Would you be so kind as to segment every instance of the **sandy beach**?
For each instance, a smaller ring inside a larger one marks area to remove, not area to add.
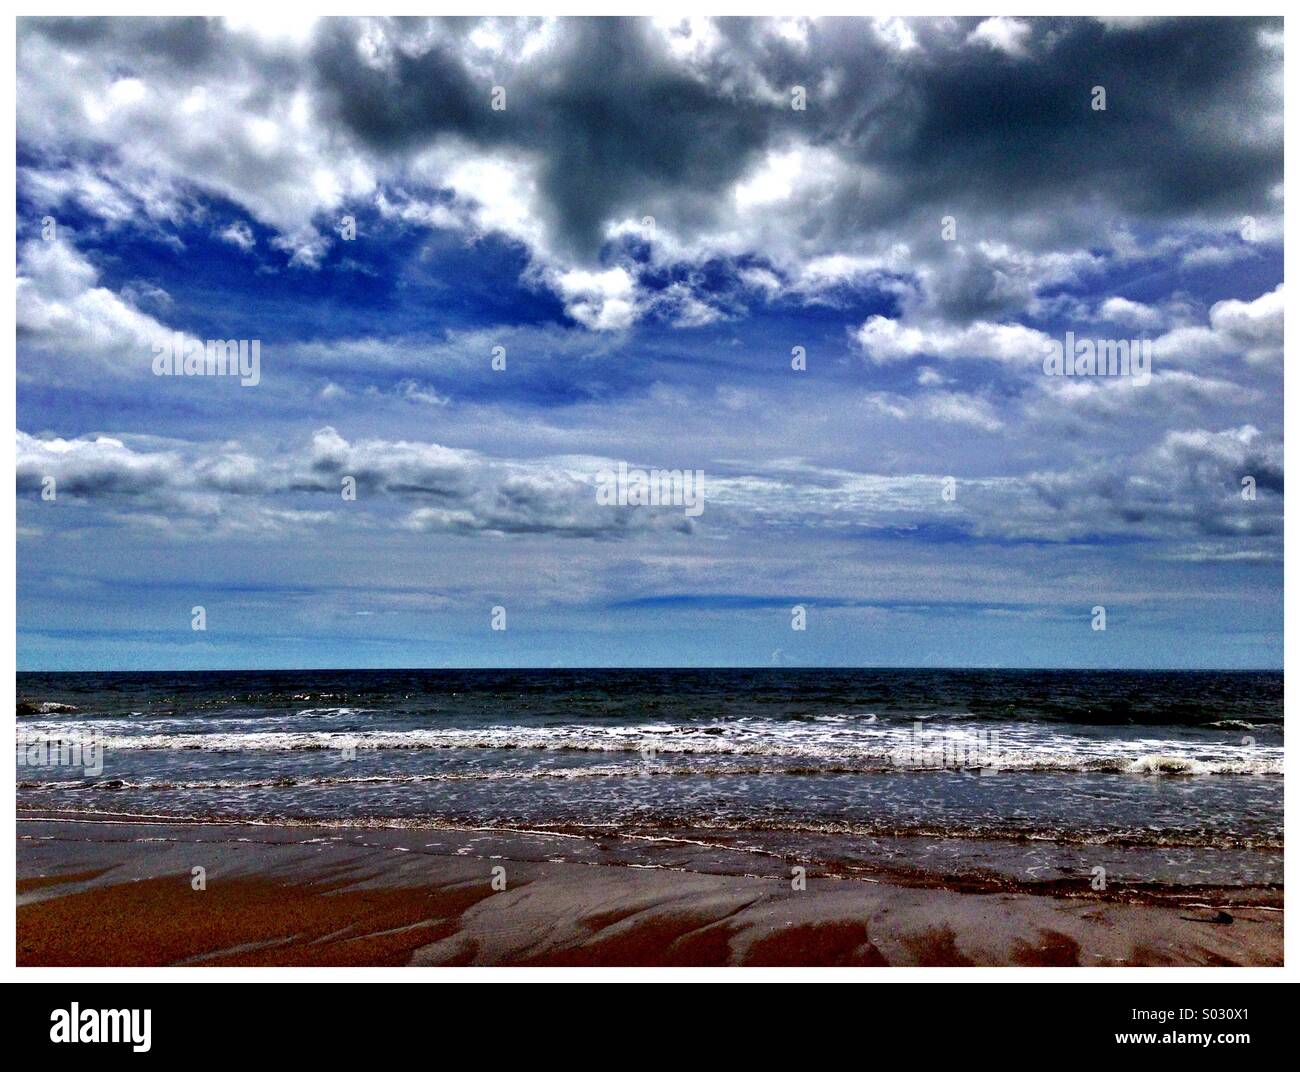
[[[684,845],[612,846],[543,834],[482,830],[307,827],[19,817],[17,941],[19,965],[337,965],[812,966],[1045,965],[1050,966],[1281,965],[1284,935],[1280,892],[1189,891],[1161,897],[1147,891],[1037,893],[1013,890],[958,889],[892,879],[807,877],[806,889],[795,889],[781,860],[746,860],[744,869]]]

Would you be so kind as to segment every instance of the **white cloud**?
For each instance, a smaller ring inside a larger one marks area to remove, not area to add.
[[[440,395],[432,389],[413,380],[404,380],[398,386],[398,390],[401,397],[410,402],[424,405],[443,406],[448,404],[448,399]]]
[[[234,245],[246,252],[251,251],[255,246],[256,242],[250,227],[242,221],[235,220],[217,234],[221,239]]]
[[[926,392],[916,396],[909,396],[885,392],[875,392],[867,396],[867,403],[878,411],[900,420],[931,420],[939,423],[965,425],[989,432],[1000,431],[1005,425],[987,399],[972,395],[953,392]]]
[[[1152,306],[1117,296],[1106,299],[1101,305],[1098,312],[1101,319],[1106,321],[1142,329],[1150,329],[1161,325],[1165,319],[1160,310]]]
[[[672,324],[677,327],[688,328],[704,326],[726,318],[726,314],[721,310],[695,297],[690,287],[682,283],[674,283],[665,289],[656,296],[653,303],[656,308],[662,309]]]
[[[923,356],[950,360],[985,359],[1026,367],[1040,365],[1050,338],[1043,332],[1017,324],[1001,324],[981,322],[958,328],[943,325],[909,326],[897,320],[878,315],[870,318],[857,330],[855,337],[869,359],[880,364]]]
[[[1182,255],[1181,264],[1184,268],[1221,267],[1254,256],[1255,251],[1244,245],[1238,243],[1220,246],[1207,244],[1190,249]]]
[[[203,521],[213,533],[227,528],[279,530],[286,515],[341,523],[374,524],[362,505],[353,507],[341,497],[344,478],[355,480],[358,504],[376,499],[395,501],[404,513],[389,520],[392,526],[425,531],[606,537],[657,527],[686,529],[681,511],[607,506],[597,501],[597,473],[617,466],[614,460],[594,457],[493,458],[478,452],[421,442],[368,439],[349,441],[330,426],[316,431],[307,447],[286,452],[261,450],[235,443],[184,443],[137,436],[44,439],[17,432],[17,487],[19,496],[39,498],[45,478],[54,477],[58,503],[97,503],[119,522],[152,525],[185,520]]]
[[[553,276],[556,288],[564,300],[566,313],[581,324],[595,331],[616,331],[626,329],[635,321],[638,312],[633,278],[626,269],[617,266],[602,272],[573,269]]]
[[[180,63],[163,47],[141,48],[128,29],[77,46],[35,29],[23,33],[19,53],[18,136],[58,157],[96,162],[21,171],[22,190],[44,206],[70,199],[106,221],[179,219],[213,196],[232,201],[275,234],[268,242],[295,266],[310,269],[324,263],[338,215],[349,207],[375,205],[384,214],[413,224],[506,236],[527,248],[529,279],[556,288],[565,277],[608,270],[592,253],[574,254],[563,239],[568,210],[555,202],[553,157],[529,137],[485,135],[470,121],[436,124],[396,148],[375,148],[338,116],[312,44],[327,44],[332,24],[291,17],[261,16],[210,22],[184,46],[219,64]],[[1000,205],[960,214],[963,234],[1003,234],[1000,250],[985,242],[978,251],[916,239],[935,230],[934,204],[913,204],[903,181],[866,152],[875,136],[864,116],[842,137],[807,133],[769,119],[771,105],[788,106],[788,85],[773,82],[770,65],[712,19],[671,17],[649,24],[643,44],[659,66],[686,85],[710,86],[736,115],[749,108],[764,116],[736,159],[746,166],[717,189],[645,176],[632,205],[612,200],[599,224],[607,237],[636,232],[647,214],[658,221],[650,256],[655,267],[762,252],[775,273],[758,285],[774,296],[773,278],[793,281],[789,296],[815,302],[833,286],[899,286],[885,275],[903,271],[922,291],[910,315],[962,322],[1001,320],[1033,308],[1038,290],[1071,276],[1108,244],[1091,211],[1058,221],[1028,210],[1010,219]],[[550,65],[567,34],[555,21],[480,20],[462,34],[437,25],[359,22],[349,43],[362,70],[394,79],[395,93],[412,91],[402,80],[403,63],[446,57],[452,74],[548,89],[558,74]],[[900,86],[914,55],[961,44],[954,22],[864,19],[859,44],[881,63],[884,92]],[[631,295],[562,294],[576,322],[599,332],[627,327],[656,307],[640,267],[627,262]],[[1021,19],[998,17],[982,20],[965,38],[971,46],[1026,58],[1033,28]],[[754,37],[775,55],[807,51],[828,25],[802,17],[759,24]],[[850,98],[829,39],[821,37],[827,64],[810,68],[809,87],[819,105],[843,108]],[[686,328],[718,314],[705,302],[673,321]],[[395,102],[394,139],[421,126]],[[1206,247],[1185,252],[1189,262],[1223,255]],[[221,236],[246,249],[245,233],[225,228]],[[714,173],[707,160],[695,160],[696,172]],[[664,172],[675,172],[674,160],[658,160]]]
[[[317,215],[334,212],[348,199],[372,196],[376,175],[367,160],[344,144],[314,115],[312,99],[295,87],[281,88],[265,77],[264,56],[232,42],[223,54],[222,78],[204,78],[200,69],[179,70],[162,56],[133,55],[140,74],[123,79],[120,59],[111,51],[67,49],[36,33],[24,37],[19,63],[23,91],[17,100],[20,135],[54,149],[97,147],[102,157],[93,174],[80,167],[38,180],[51,193],[60,184],[86,208],[101,210],[107,219],[121,218],[123,200],[157,204],[159,190],[174,192],[183,184],[238,203],[262,223],[279,231],[291,252],[319,240],[314,224]]]
[[[1004,16],[995,16],[982,21],[968,37],[967,42],[980,44],[1014,57],[1019,58],[1028,54],[1026,45],[1031,32],[1030,24],[1022,20]]]
[[[1284,313],[1285,309],[1283,284],[1279,284],[1275,289],[1249,302],[1230,300],[1218,302],[1210,309],[1210,323],[1213,330],[1225,336],[1242,349],[1247,360],[1255,363],[1281,359],[1284,330]]]
[[[1157,339],[1153,347],[1157,358],[1177,362],[1199,362],[1227,356],[1239,357],[1252,364],[1263,365],[1281,363],[1284,335],[1284,284],[1279,286],[1251,301],[1227,300],[1216,303],[1210,309],[1208,326],[1186,326],[1176,328]]]
[[[1156,370],[1145,385],[1138,386],[1130,377],[1073,378],[1067,377],[1041,377],[1037,386],[1042,398],[1032,399],[1027,408],[1028,415],[1058,428],[1064,416],[1083,416],[1106,420],[1140,414],[1153,423],[1168,417],[1172,411],[1202,413],[1212,407],[1246,407],[1256,405],[1262,400],[1259,392],[1220,378],[1208,377],[1176,369]]]
[[[873,29],[881,40],[901,52],[910,52],[918,47],[916,36],[908,25],[906,19],[899,17],[877,17],[872,19],[872,25]]]
[[[167,345],[173,333],[158,321],[134,308],[108,289],[98,285],[98,272],[87,259],[65,242],[34,240],[20,246],[16,308],[20,344],[50,351],[56,360],[68,367],[85,371],[87,363],[122,376],[149,372],[155,345]]]

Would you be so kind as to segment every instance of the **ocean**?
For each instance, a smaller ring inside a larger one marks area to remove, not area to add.
[[[888,875],[894,879],[1062,889],[1143,890],[1192,887],[1281,888],[1283,840],[1283,676],[1277,672],[775,669],[466,670],[19,673],[18,810],[68,818],[107,816],[321,825],[346,829],[390,826],[541,830],[572,839],[577,854],[594,844],[628,862],[683,844],[733,870],[755,855],[780,858],[813,874]]]

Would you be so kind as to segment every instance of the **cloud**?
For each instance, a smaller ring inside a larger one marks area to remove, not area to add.
[[[1088,460],[1075,470],[1033,474],[1029,483],[1052,509],[1064,531],[1091,532],[1127,529],[1170,538],[1237,537],[1271,537],[1271,546],[1264,548],[1272,557],[1280,556],[1282,524],[1282,448],[1250,425],[1217,432],[1195,429],[1168,432],[1154,452],[1116,462]],[[1259,498],[1243,499],[1243,479],[1253,477]]]
[[[255,247],[256,242],[250,227],[242,221],[235,220],[219,232],[219,237],[246,252],[250,251]]]
[[[47,478],[55,479],[56,503],[102,504],[114,520],[143,524],[202,519],[214,533],[226,528],[278,527],[284,517],[345,523],[372,499],[394,502],[406,511],[388,524],[413,530],[502,535],[535,534],[605,539],[660,527],[690,531],[680,510],[603,505],[596,496],[598,472],[618,465],[610,459],[553,457],[524,460],[501,459],[437,444],[367,439],[349,442],[332,427],[324,427],[301,450],[277,453],[238,445],[161,442],[139,437],[36,438],[20,431],[17,436],[17,495],[39,498]],[[355,501],[342,496],[349,479],[355,487]]]
[[[1063,411],[1074,416],[1082,415],[1103,419],[1144,415],[1151,421],[1159,421],[1175,409],[1198,415],[1211,407],[1257,407],[1263,397],[1259,391],[1220,378],[1203,376],[1177,369],[1156,369],[1148,383],[1141,385],[1122,377],[1102,378],[1043,377],[1039,386],[1043,398],[1031,401],[1026,409],[1029,416],[1048,421],[1061,421]]]
[[[172,333],[163,325],[99,283],[99,271],[81,254],[64,242],[35,240],[20,245],[16,307],[19,344],[48,352],[60,363],[84,374],[88,369],[118,375],[138,374],[149,370],[154,345],[167,345]]]
[[[20,498],[39,499],[45,477],[55,478],[58,498],[30,509],[57,509],[60,504],[99,508],[110,521],[195,531],[184,523],[196,521],[209,536],[230,529],[285,531],[287,517],[303,525],[356,525],[473,536],[525,535],[597,539],[693,529],[680,509],[603,506],[595,493],[600,471],[617,469],[617,460],[595,456],[548,456],[513,460],[427,442],[348,438],[327,426],[299,448],[279,452],[235,443],[188,443],[136,437],[39,438],[18,432],[17,490]],[[1173,541],[1279,538],[1281,530],[1282,455],[1280,445],[1250,425],[1219,432],[1195,429],[1168,432],[1155,450],[1117,464],[1085,455],[1084,463],[1015,477],[961,477],[956,498],[946,495],[943,474],[873,474],[792,463],[706,472],[702,523],[711,533],[769,532],[776,527],[862,533],[958,533],[969,539],[1056,542],[1110,534]],[[999,431],[999,421],[981,401],[938,393],[920,401],[898,400],[900,419],[926,419]],[[1259,498],[1248,502],[1239,495],[1242,476],[1254,477]],[[342,496],[348,477],[355,483],[355,502]],[[894,400],[869,396],[871,406],[886,409]]]
[[[1161,311],[1149,305],[1117,296],[1113,296],[1103,301],[1098,311],[1099,318],[1109,322],[1140,329],[1150,329],[1163,325],[1165,318]]]
[[[1231,300],[1216,303],[1210,310],[1210,325],[1212,330],[1224,338],[1229,349],[1238,349],[1248,362],[1257,363],[1281,360],[1284,330],[1284,303],[1283,284],[1279,284],[1274,290],[1250,302]]]
[[[304,57],[214,19],[132,20],[28,20],[21,31],[23,98],[20,106],[22,139],[57,151],[95,154],[99,159],[93,176],[78,167],[59,176],[70,196],[89,207],[112,203],[97,191],[116,189],[119,200],[151,202],[150,183],[169,192],[171,202],[190,201],[197,192],[234,201],[277,234],[291,254],[320,240],[316,223],[321,214],[337,209],[349,197],[367,196],[374,189],[373,175],[362,158],[337,140],[314,112],[312,95],[304,84]]]
[[[991,360],[1025,367],[1040,366],[1050,338],[1043,332],[1017,324],[977,322],[963,328],[953,328],[943,325],[909,326],[898,320],[878,315],[868,319],[855,333],[855,339],[870,361],[881,364],[918,357],[939,358],[950,360],[973,359]]]
[[[1031,35],[1031,26],[1023,20],[1002,16],[984,19],[971,33],[967,39],[969,43],[980,44],[1017,58],[1027,55],[1026,43]]]
[[[867,396],[867,403],[879,411],[901,420],[927,419],[942,423],[964,425],[990,432],[1000,431],[1005,425],[988,401],[972,395],[949,392],[930,392],[912,397],[884,392],[876,392]]]
[[[614,267],[602,272],[596,272],[574,269],[555,276],[555,285],[565,302],[566,313],[585,326],[595,331],[615,331],[627,328],[636,318],[633,277],[624,268]]]
[[[1252,258],[1257,255],[1257,251],[1242,243],[1238,242],[1225,245],[1206,244],[1187,250],[1181,258],[1181,265],[1185,268],[1193,269],[1202,268],[1220,268],[1238,261]]]
[[[1157,339],[1154,345],[1156,355],[1169,360],[1193,363],[1227,356],[1238,357],[1253,365],[1276,365],[1282,360],[1284,331],[1284,285],[1280,283],[1275,289],[1247,302],[1234,299],[1217,302],[1210,308],[1208,326],[1188,326],[1176,328]]]
[[[1217,234],[1251,214],[1268,234],[1282,211],[1272,195],[1282,176],[1280,53],[1268,43],[1277,20],[1160,20],[1116,29],[1092,20],[643,20],[639,19],[323,20],[273,32],[216,19],[25,19],[19,22],[18,141],[79,163],[23,170],[19,190],[45,204],[71,199],[108,220],[123,219],[139,204],[162,220],[190,212],[201,198],[229,200],[269,230],[288,263],[310,270],[326,262],[343,208],[370,205],[415,224],[506,235],[526,248],[533,277],[556,289],[579,324],[594,331],[619,330],[654,310],[643,262],[624,258],[619,244],[649,215],[656,221],[650,265],[687,265],[761,249],[778,274],[797,279],[814,263],[836,258],[879,263],[908,235],[909,273],[928,296],[930,315],[959,322],[996,321],[1026,305],[1061,266],[1108,251],[1122,227],[1181,221],[1196,233]],[[933,234],[950,213],[963,234],[998,244],[1002,254],[959,257]],[[573,280],[617,271],[631,279],[630,294],[579,288]],[[1106,84],[1111,105],[1103,115],[1086,106],[1090,86]],[[1073,159],[1087,145],[1087,167],[1045,167],[1043,161]],[[795,84],[809,92],[805,111],[789,107]],[[508,91],[503,111],[490,105],[497,86]],[[699,311],[670,321],[697,327]]]

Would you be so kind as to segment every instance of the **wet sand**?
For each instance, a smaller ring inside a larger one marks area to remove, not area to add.
[[[807,877],[806,889],[795,890],[781,861],[745,860],[742,868],[684,845],[638,846],[635,854],[551,834],[475,830],[373,829],[127,821],[70,821],[19,816],[17,952],[19,965],[570,965],[575,966],[1280,965],[1284,946],[1280,893],[1250,896],[1200,890],[1171,897],[963,890],[890,879]]]

